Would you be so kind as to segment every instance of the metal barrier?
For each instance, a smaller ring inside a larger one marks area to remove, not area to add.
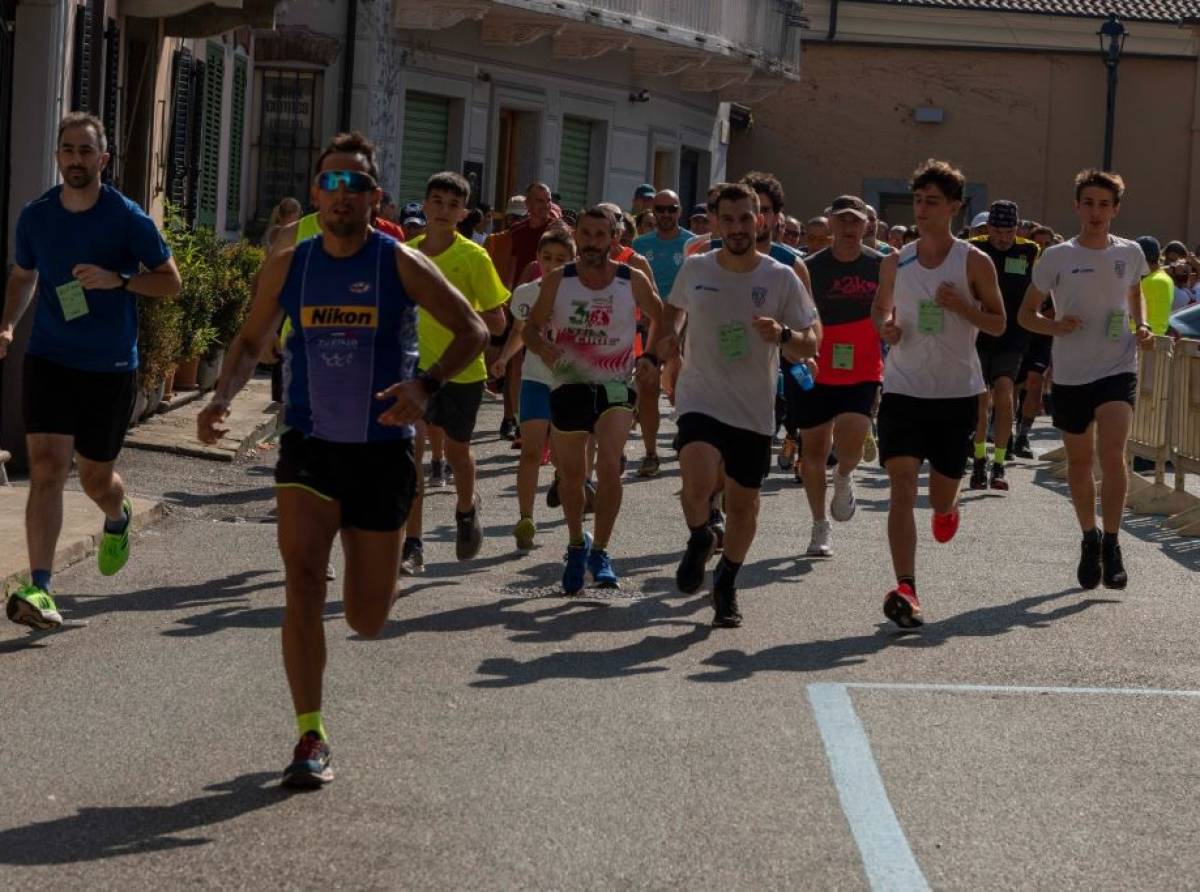
[[[1174,494],[1177,498],[1178,512],[1166,521],[1166,525],[1185,535],[1200,535],[1200,500],[1185,493],[1186,474],[1200,474],[1200,341],[1183,339],[1175,343],[1171,394],[1172,418],[1171,429],[1171,459],[1174,471]]]
[[[1125,504],[1132,510],[1142,514],[1174,515],[1197,504],[1186,492],[1167,486],[1165,480],[1167,464],[1172,454],[1172,434],[1178,414],[1172,412],[1177,384],[1174,372],[1174,340],[1169,337],[1154,337],[1151,349],[1139,350],[1138,396],[1126,451],[1130,464],[1135,456],[1155,463],[1153,483],[1136,473],[1129,474],[1129,491]]]

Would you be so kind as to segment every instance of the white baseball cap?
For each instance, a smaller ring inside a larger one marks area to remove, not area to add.
[[[976,215],[973,219],[970,225],[971,230],[988,225],[989,213],[985,211]]]

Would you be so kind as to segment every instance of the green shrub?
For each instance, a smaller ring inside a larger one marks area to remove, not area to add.
[[[236,337],[244,322],[252,300],[252,283],[265,258],[265,251],[245,240],[226,244],[221,250],[219,272],[218,305],[212,321],[216,331],[216,340],[219,345],[226,346]]]
[[[138,297],[139,326],[139,382],[143,389],[154,390],[178,361],[182,344],[181,330],[182,314],[180,307],[173,300],[157,298]]]

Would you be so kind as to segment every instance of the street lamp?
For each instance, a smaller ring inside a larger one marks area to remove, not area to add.
[[[1097,33],[1101,51],[1107,71],[1107,95],[1103,169],[1107,171],[1112,169],[1113,141],[1117,79],[1117,70],[1128,33],[1115,13],[1110,14]]]

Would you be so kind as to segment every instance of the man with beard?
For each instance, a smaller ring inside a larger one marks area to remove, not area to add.
[[[23,208],[16,227],[15,262],[8,279],[0,335],[0,361],[13,343],[15,327],[37,291],[39,298],[23,371],[23,408],[30,468],[30,489],[26,512],[26,533],[32,577],[7,598],[7,615],[13,621],[40,630],[58,628],[63,620],[51,595],[54,553],[63,521],[63,488],[75,455],[82,488],[106,516],[97,557],[101,575],[115,575],[129,560],[131,505],[114,464],[122,446],[136,394],[137,368],[138,296],[166,299],[177,294],[182,283],[174,261],[153,220],[112,186],[101,183],[101,174],[110,159],[103,123],[94,116],[75,112],[62,119],[58,129],[56,160],[63,182]]]
[[[528,349],[539,356],[554,373],[555,384],[550,395],[551,440],[559,476],[559,491],[569,535],[562,590],[570,596],[582,591],[588,571],[600,587],[617,588],[619,579],[606,552],[622,502],[620,457],[632,425],[636,393],[630,386],[630,375],[636,363],[638,380],[657,378],[660,363],[653,351],[661,324],[661,302],[646,274],[610,257],[618,223],[611,211],[593,206],[580,217],[576,232],[579,260],[544,276],[538,298],[521,335]],[[585,463],[589,435],[595,436],[596,451],[595,539],[583,530]],[[645,352],[635,360],[636,310],[650,321],[650,341]],[[543,333],[549,326],[555,333],[553,343]]]
[[[286,786],[315,787],[332,780],[331,755],[321,711],[325,662],[324,609],[327,591],[325,572],[333,539],[340,534],[346,562],[342,601],[347,624],[366,639],[379,633],[397,594],[402,529],[416,488],[417,469],[413,457],[413,423],[423,417],[430,399],[483,349],[487,330],[462,294],[449,284],[430,259],[370,227],[371,209],[382,193],[374,176],[373,145],[359,133],[337,134],[319,157],[310,197],[320,213],[321,233],[271,257],[262,269],[248,319],[229,349],[214,396],[197,418],[198,438],[209,444],[219,438],[233,399],[253,374],[259,356],[286,314],[293,326],[284,348],[288,370],[284,417],[288,430],[281,438],[275,473],[279,544],[285,568],[286,604],[282,627],[283,658],[300,738],[282,780]],[[450,332],[450,342],[423,374],[415,377],[418,306]]]
[[[818,345],[817,314],[806,289],[792,267],[756,251],[756,236],[762,224],[758,194],[747,184],[731,184],[721,190],[716,204],[722,248],[688,260],[677,278],[665,312],[665,354],[674,355],[679,327],[686,314],[688,328],[687,345],[676,394],[683,509],[690,536],[675,577],[679,590],[691,595],[702,587],[706,563],[716,548],[717,538],[710,524],[712,494],[723,485],[727,515],[722,558],[713,576],[714,625],[732,627],[742,624],[736,596],[736,577],[756,533],[760,487],[770,468],[776,384],[780,353],[795,363],[815,354]]]

